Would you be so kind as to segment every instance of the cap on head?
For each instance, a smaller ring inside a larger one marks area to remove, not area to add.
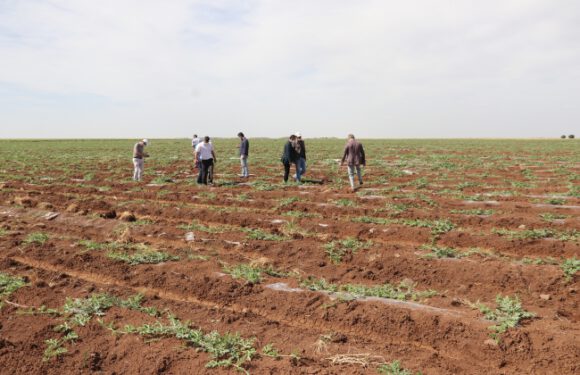
[[[146,146],[149,142],[148,139],[143,139],[142,141]]]
[[[301,138],[301,133],[299,132],[297,132],[296,131],[295,136]]]

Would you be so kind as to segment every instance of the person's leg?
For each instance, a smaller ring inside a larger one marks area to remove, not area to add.
[[[139,159],[139,180],[141,180],[143,176],[144,168],[144,159]]]
[[[357,165],[356,167],[357,177],[358,175],[359,184],[362,185],[363,183],[361,169],[360,165]]]
[[[248,163],[248,156],[246,155],[242,155],[240,158],[242,170],[242,177],[247,177],[249,176]]]
[[[208,160],[202,160],[201,163],[201,174],[202,178],[201,179],[201,183],[207,185],[208,168],[209,166]]]
[[[296,171],[296,182],[301,182],[301,173],[300,166],[300,162],[299,160],[294,163]]]
[[[287,163],[283,163],[284,167],[284,182],[286,183],[288,180],[289,175],[290,171],[290,164],[289,162]]]
[[[209,166],[208,167],[208,183],[209,183],[213,184],[214,176],[214,166],[213,159],[209,159],[208,162]]]
[[[200,161],[196,161],[197,165],[198,171],[197,183],[200,184],[202,183],[203,172],[203,168],[201,163]]]
[[[352,190],[353,189],[354,191],[354,171],[355,167],[351,165],[348,165],[348,172],[349,182]]]
[[[306,172],[306,159],[304,158],[300,158],[300,176],[302,177]]]
[[[138,167],[137,160],[139,159],[133,158],[134,170],[133,176],[133,180],[137,181],[138,177]]]
[[[142,179],[143,169],[143,159],[139,159],[135,158],[134,161],[135,172],[134,173],[134,178],[136,181],[140,181]]]

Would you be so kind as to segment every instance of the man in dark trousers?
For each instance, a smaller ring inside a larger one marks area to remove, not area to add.
[[[248,178],[249,176],[248,164],[249,146],[249,142],[242,132],[238,132],[238,136],[240,139],[239,151],[240,155],[241,169],[241,178]]]
[[[355,169],[357,174],[359,182],[359,185],[362,185],[363,183],[360,165],[365,166],[366,162],[364,150],[362,144],[355,140],[355,136],[353,134],[349,134],[347,139],[347,143],[345,147],[343,156],[341,162],[341,166],[343,166],[346,160],[347,163],[349,179],[352,191],[355,191],[354,180],[354,175]]]
[[[201,179],[198,178],[198,183],[202,184],[207,185],[208,181],[208,174],[210,169],[217,160],[213,147],[213,146],[210,142],[210,136],[205,136],[203,141],[198,144],[195,151],[194,159],[199,159],[201,162]]]
[[[284,166],[284,182],[287,182],[289,177],[290,169],[291,164],[294,164],[296,168],[296,181],[300,182],[298,162],[299,160],[299,154],[296,150],[297,142],[297,138],[294,134],[290,136],[283,149],[283,153],[281,159]]]
[[[306,153],[305,144],[303,140],[300,132],[296,132],[295,134],[297,138],[297,143],[299,147],[299,160],[298,165],[299,169],[298,173],[300,177],[299,176],[299,180],[305,174],[306,170]]]

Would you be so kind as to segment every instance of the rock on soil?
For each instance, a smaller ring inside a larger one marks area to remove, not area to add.
[[[134,214],[128,211],[124,211],[119,217],[120,220],[128,222],[134,222],[137,220]]]

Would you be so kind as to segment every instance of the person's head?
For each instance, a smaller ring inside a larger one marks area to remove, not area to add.
[[[297,138],[295,134],[291,134],[293,135],[290,135],[289,140],[291,141],[295,141]]]
[[[240,138],[244,138],[244,134],[241,132],[240,132],[236,135]]]
[[[295,135],[298,139],[302,139],[301,133],[300,132],[296,132]]]
[[[350,140],[352,139],[353,141],[355,138],[356,137],[352,134],[348,134],[348,135],[347,139]]]
[[[197,134],[195,134],[194,133],[193,138],[198,138]]]
[[[205,136],[204,138],[204,142],[207,143],[209,143],[210,139],[210,137],[209,136]]]
[[[141,141],[143,145],[148,145],[149,142],[148,139],[144,139]]]

